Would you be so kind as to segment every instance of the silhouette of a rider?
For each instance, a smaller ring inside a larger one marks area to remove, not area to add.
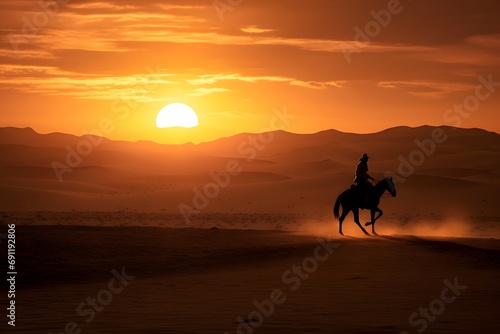
[[[373,187],[369,181],[370,179],[373,180],[375,179],[368,174],[368,161],[369,157],[366,153],[359,159],[359,162],[356,168],[355,177],[354,182],[361,193],[363,199],[365,203],[367,202],[368,194],[371,188]]]

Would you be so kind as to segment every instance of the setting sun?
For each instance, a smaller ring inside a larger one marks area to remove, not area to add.
[[[181,103],[173,103],[168,105],[161,109],[157,116],[156,121],[156,126],[159,128],[182,127],[186,128],[190,128],[198,126],[198,119],[197,115],[193,109],[186,105]]]

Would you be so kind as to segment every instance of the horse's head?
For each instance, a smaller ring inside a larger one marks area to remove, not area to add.
[[[394,182],[392,177],[387,177],[385,178],[386,186],[387,190],[389,191],[392,197],[396,197],[396,190]]]

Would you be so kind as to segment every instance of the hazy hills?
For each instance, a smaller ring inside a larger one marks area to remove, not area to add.
[[[50,211],[67,211],[71,210],[102,211],[134,210],[178,213],[180,204],[192,205],[198,189],[202,193],[205,186],[214,182],[218,174],[220,185],[216,195],[200,212],[241,212],[264,213],[295,212],[328,215],[337,195],[352,182],[355,165],[360,155],[366,152],[371,156],[370,173],[377,179],[383,178],[385,171],[404,172],[404,182],[398,183],[398,198],[383,200],[382,206],[386,211],[401,215],[414,213],[447,215],[453,213],[477,216],[500,217],[498,202],[500,171],[500,135],[479,129],[460,129],[423,126],[416,128],[402,127],[392,128],[378,133],[361,135],[329,130],[313,134],[296,134],[280,131],[258,134],[241,134],[201,144],[163,145],[157,143],[116,141],[92,136],[75,136],[61,133],[39,134],[29,128],[0,128],[0,191],[2,198],[1,211],[45,210]],[[442,131],[439,144],[433,140],[433,131]],[[222,176],[229,172],[229,167],[237,171],[226,180]]]

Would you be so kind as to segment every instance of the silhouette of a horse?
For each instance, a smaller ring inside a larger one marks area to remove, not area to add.
[[[334,215],[336,219],[339,219],[339,233],[343,236],[342,227],[342,223],[351,210],[354,216],[354,221],[366,235],[370,235],[359,222],[359,209],[370,209],[371,213],[371,221],[366,223],[365,226],[372,225],[372,232],[374,235],[378,235],[375,231],[375,222],[383,215],[383,211],[378,208],[381,196],[388,190],[393,198],[396,196],[396,189],[392,177],[386,177],[369,190],[369,193],[367,197],[367,203],[363,203],[364,201],[363,197],[356,188],[351,187],[338,196],[334,208]],[[339,218],[339,210],[341,204],[342,206],[342,213]]]

